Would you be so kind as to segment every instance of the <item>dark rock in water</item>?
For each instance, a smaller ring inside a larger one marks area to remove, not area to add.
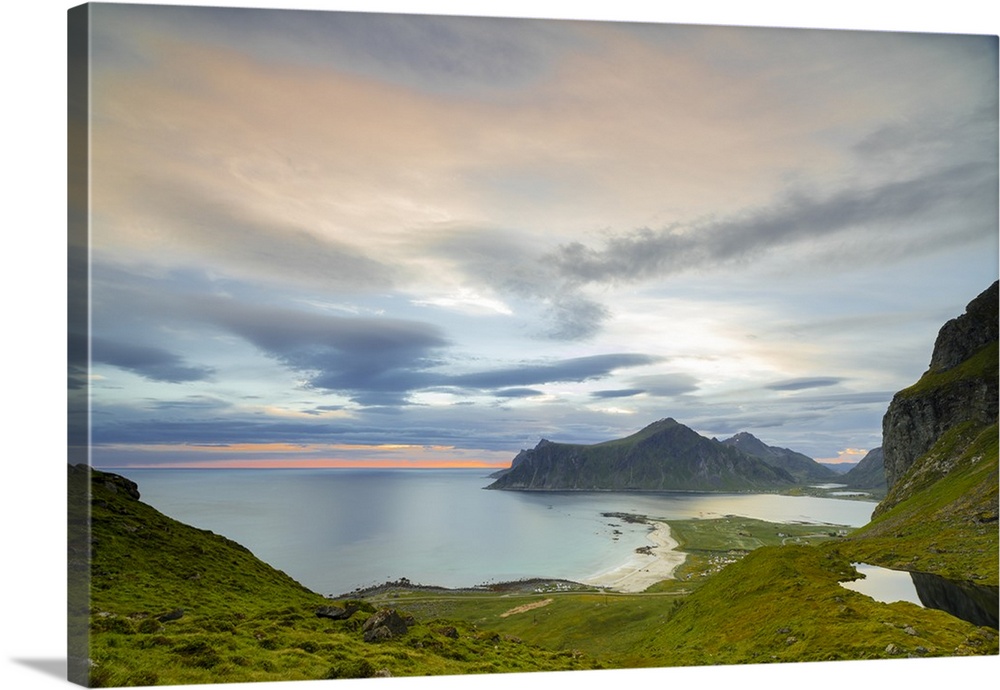
[[[166,622],[179,619],[183,617],[184,613],[184,609],[175,609],[157,617],[158,622]]]
[[[365,642],[376,642],[403,635],[408,631],[408,627],[413,623],[413,618],[404,618],[394,609],[381,609],[374,614],[361,626]]]
[[[344,608],[333,606],[319,607],[314,614],[319,617],[335,620],[345,620],[349,618],[358,610],[358,606],[353,604],[347,604]]]

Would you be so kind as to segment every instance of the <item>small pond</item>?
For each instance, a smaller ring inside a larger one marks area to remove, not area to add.
[[[998,610],[1000,606],[997,587],[982,586],[971,582],[952,581],[933,574],[894,570],[863,563],[854,563],[854,568],[865,577],[858,580],[840,583],[844,587],[886,603],[905,601],[925,607],[943,610],[972,624],[998,628]]]
[[[897,601],[906,601],[923,606],[909,572],[888,569],[864,563],[853,563],[854,568],[864,577],[857,580],[840,583],[844,587],[868,596],[885,603],[889,603]]]

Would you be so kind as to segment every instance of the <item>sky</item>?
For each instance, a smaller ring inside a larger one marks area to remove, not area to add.
[[[98,4],[90,9],[90,187],[70,189],[70,217],[86,218],[90,246],[69,246],[89,272],[90,362],[71,372],[70,389],[91,392],[89,450],[97,467],[507,466],[517,452],[541,440],[589,443],[622,437],[666,416],[719,440],[741,431],[823,461],[856,461],[881,442],[881,420],[893,393],[915,382],[927,367],[937,330],[998,277],[997,39],[988,35],[684,25],[661,23]],[[70,345],[87,343],[88,333],[70,330]]]

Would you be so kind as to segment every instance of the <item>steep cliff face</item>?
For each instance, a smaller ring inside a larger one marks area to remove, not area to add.
[[[957,425],[963,423],[991,424],[997,420],[998,408],[997,342],[998,338],[998,282],[994,284],[969,304],[964,314],[946,323],[941,329],[936,341],[929,369],[917,383],[895,395],[883,419],[883,449],[886,480],[890,489],[897,484],[917,459],[929,451],[941,436]]]
[[[885,497],[874,510],[871,522],[852,533],[843,546],[852,559],[891,568],[930,573],[952,580],[997,586],[1000,563],[998,529],[998,414],[997,282],[970,304],[964,315],[947,323],[940,331],[928,371],[912,386],[896,394],[883,420],[883,452],[888,489]]]
[[[998,311],[1000,307],[998,303],[998,282],[994,284],[969,303],[964,314],[947,322],[940,330],[935,345],[930,364],[929,371],[945,371],[958,366],[984,348],[998,340]]]

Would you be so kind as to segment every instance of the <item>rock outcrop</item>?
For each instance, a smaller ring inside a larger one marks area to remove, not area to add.
[[[136,500],[140,500],[141,496],[136,483],[120,475],[104,472],[104,473],[92,475],[92,481],[101,483],[105,488],[113,493],[122,492],[130,498]]]
[[[996,421],[998,414],[997,344],[998,336],[998,283],[995,283],[969,304],[964,314],[948,322],[941,328],[935,344],[929,369],[917,383],[895,395],[883,419],[883,449],[886,481],[890,490],[918,458],[925,454],[945,432],[963,422],[989,424]]]
[[[930,364],[930,371],[946,371],[959,365],[990,344],[998,341],[998,282],[990,287],[969,303],[964,314],[947,322],[940,330],[936,340]]]
[[[394,609],[381,609],[366,620],[362,628],[364,642],[379,642],[406,634],[410,625],[414,624],[412,617],[404,617]]]

